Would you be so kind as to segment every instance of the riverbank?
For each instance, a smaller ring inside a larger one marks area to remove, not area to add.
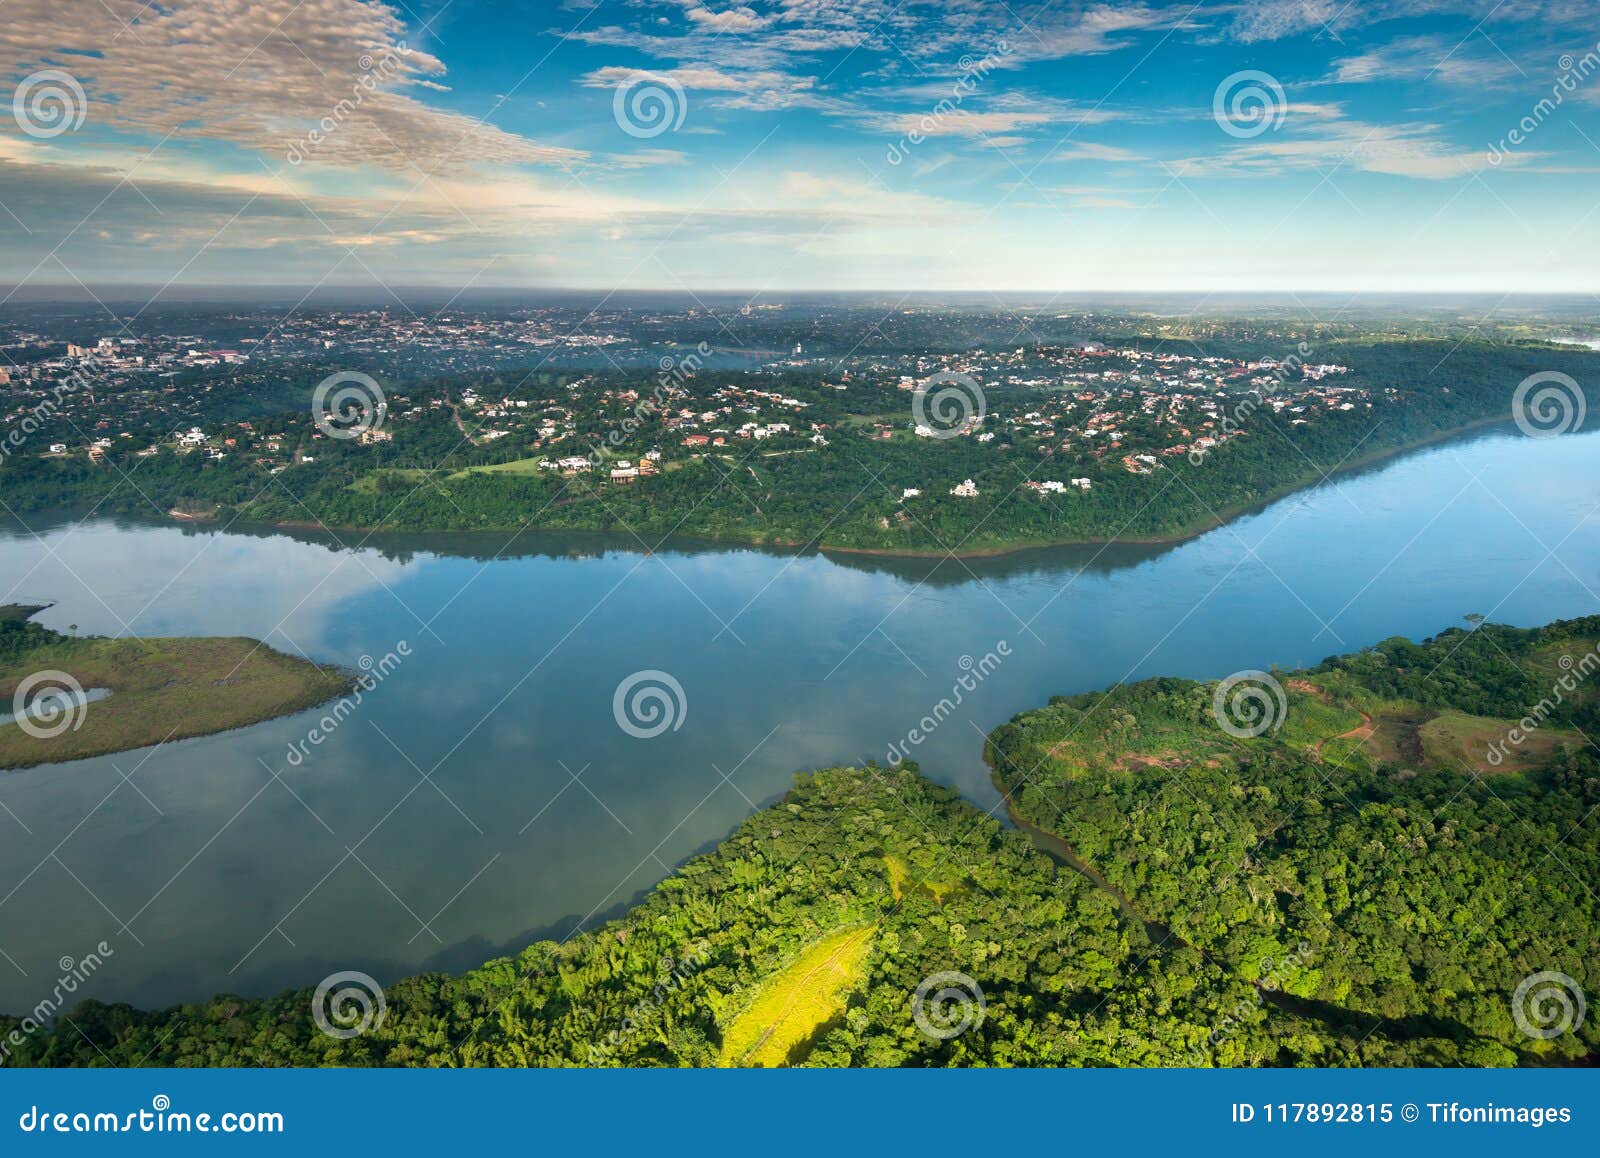
[[[1470,435],[1513,425],[1504,415],[1477,421],[1345,461],[1328,472],[1308,471],[1260,498],[1210,513],[1179,531],[1165,535],[1118,535],[1112,538],[1080,537],[1018,542],[996,547],[956,551],[913,549],[867,548],[822,544],[815,549],[828,553],[907,558],[995,558],[1026,551],[1065,547],[1093,547],[1123,544],[1134,546],[1175,546],[1195,539],[1247,515],[1253,514],[1297,492],[1336,480],[1420,450]]]
[[[806,539],[766,537],[754,534],[718,534],[695,530],[683,537],[716,545],[885,558],[924,559],[972,559],[997,558],[1029,551],[1065,547],[1097,547],[1119,544],[1134,546],[1175,546],[1197,538],[1303,490],[1346,477],[1416,451],[1478,433],[1512,425],[1503,413],[1349,458],[1325,472],[1315,464],[1280,485],[1245,502],[1207,511],[1169,534],[1116,534],[1110,537],[1092,535],[1017,539],[972,548],[863,546],[826,541],[825,536]],[[339,534],[415,533],[446,536],[491,533],[517,534],[529,532],[619,534],[615,528],[523,525],[464,528],[403,528],[354,524],[330,524],[299,519],[260,524],[287,531],[311,531]],[[642,551],[650,551],[649,533],[632,533]],[[190,513],[183,519],[187,523],[219,521]]]

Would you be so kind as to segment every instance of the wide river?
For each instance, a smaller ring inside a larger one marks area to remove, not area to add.
[[[78,994],[155,1005],[315,983],[336,970],[363,970],[385,982],[410,971],[463,968],[607,917],[785,789],[795,771],[887,756],[974,665],[989,672],[911,753],[927,773],[988,808],[998,804],[981,759],[981,733],[1050,697],[1162,673],[1210,679],[1248,668],[1303,665],[1395,635],[1427,636],[1477,613],[1518,625],[1600,612],[1600,434],[1537,441],[1496,432],[1432,448],[1303,492],[1183,545],[1057,549],[945,564],[674,544],[650,555],[629,540],[566,536],[343,536],[344,540],[102,521],[38,521],[0,536],[0,601],[55,601],[42,623],[92,633],[251,635],[318,661],[352,666],[393,654],[381,683],[317,745],[304,742],[322,709],[218,736],[0,776],[0,1009],[20,1014],[51,994],[60,970],[105,941],[114,953]],[[671,727],[646,739],[618,726],[613,694],[634,673],[655,670],[678,682]]]

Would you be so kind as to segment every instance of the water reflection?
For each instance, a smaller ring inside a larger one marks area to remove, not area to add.
[[[808,767],[886,757],[974,662],[1006,642],[1009,655],[910,753],[927,771],[987,807],[999,806],[980,759],[982,732],[1051,696],[1157,674],[1215,677],[1248,667],[1304,664],[1396,634],[1429,635],[1474,612],[1520,624],[1600,611],[1600,435],[1537,442],[1495,435],[1436,448],[1301,494],[1182,545],[1062,548],[956,562],[730,548],[675,540],[648,554],[626,535],[371,536],[45,520],[0,538],[1,601],[56,601],[40,621],[79,632],[256,635],[285,650],[352,667],[406,643],[411,654],[298,766],[287,757],[320,720],[317,711],[199,740],[0,776],[0,951],[0,1009],[29,1009],[57,960],[108,939],[118,951],[88,992],[147,1005],[314,982],[335,969],[362,969],[383,980],[421,968],[457,968],[617,912],[685,857],[714,842]],[[648,741],[625,734],[611,714],[616,686],[646,668],[671,672],[687,696],[686,725]]]

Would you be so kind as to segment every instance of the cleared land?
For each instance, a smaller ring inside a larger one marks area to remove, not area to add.
[[[789,1063],[793,1051],[809,1042],[816,1032],[844,1010],[846,995],[860,980],[876,929],[875,925],[833,932],[807,948],[796,960],[763,982],[754,1000],[727,1028],[719,1061],[722,1066],[779,1066]]]
[[[0,666],[0,703],[9,708],[19,683],[38,672],[55,671],[69,674],[83,689],[108,688],[111,696],[81,706],[61,733],[40,739],[14,723],[0,725],[0,768],[11,769],[68,761],[224,731],[315,706],[347,690],[350,682],[347,674],[280,653],[250,638],[198,638],[65,639],[28,651]]]

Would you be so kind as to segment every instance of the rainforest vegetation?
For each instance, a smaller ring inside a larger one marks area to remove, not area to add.
[[[1265,696],[1241,713],[1229,687],[1166,678],[1056,700],[995,730],[986,752],[1024,827],[1006,826],[906,766],[825,769],[799,778],[785,799],[751,816],[715,850],[686,862],[627,915],[561,943],[546,941],[462,975],[427,974],[390,981],[357,1034],[329,1035],[327,997],[309,987],[262,1000],[227,995],[159,1012],[85,1001],[42,1028],[21,1011],[0,1023],[6,1065],[688,1066],[794,1064],[817,1066],[1335,1066],[1585,1064],[1600,1050],[1596,1019],[1560,1021],[1512,1004],[1525,978],[1554,973],[1589,994],[1597,988],[1600,760],[1587,738],[1600,724],[1600,617],[1527,630],[1478,624],[1420,643],[1395,639],[1307,670],[1257,677]]]

